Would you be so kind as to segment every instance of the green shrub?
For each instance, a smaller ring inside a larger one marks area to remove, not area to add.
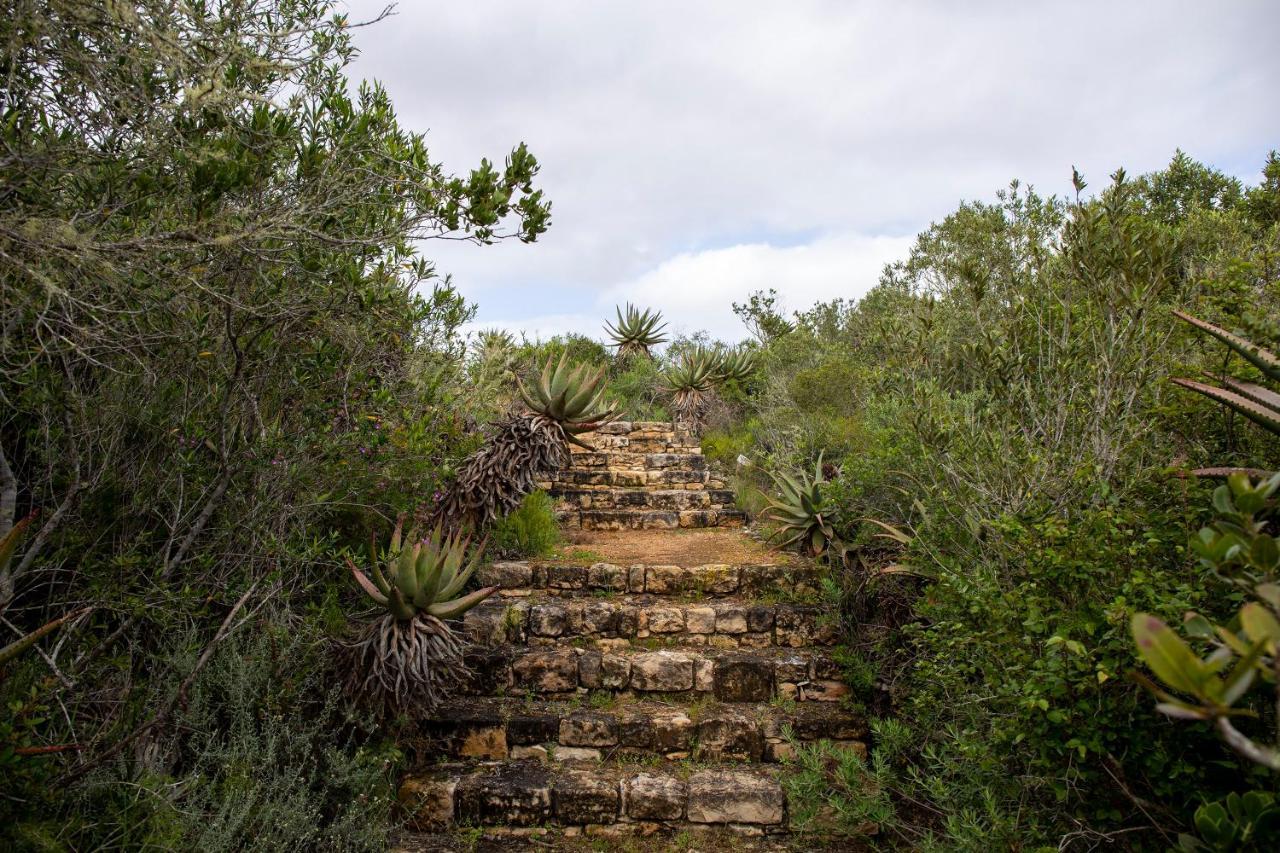
[[[510,558],[525,558],[548,556],[561,542],[560,529],[556,519],[553,501],[544,491],[535,491],[525,496],[520,505],[512,512],[494,525],[490,534],[490,547],[495,554]]]

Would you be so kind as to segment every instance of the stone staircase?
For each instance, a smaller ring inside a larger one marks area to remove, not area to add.
[[[760,550],[759,562],[739,565],[616,565],[605,562],[496,563],[482,569],[481,584],[500,586],[500,593],[466,614],[462,627],[475,645],[468,661],[475,675],[465,695],[455,697],[400,744],[415,766],[399,792],[417,834],[402,840],[403,850],[466,850],[457,833],[470,833],[471,842],[502,843],[502,849],[617,849],[632,836],[678,846],[624,849],[743,850],[817,849],[809,845],[794,846],[782,777],[796,744],[825,739],[864,754],[867,728],[864,716],[851,708],[831,650],[838,637],[828,609],[819,603],[822,572],[817,566]],[[681,537],[674,533],[594,533],[607,558],[609,536]],[[718,536],[745,542],[742,532],[725,530]]]
[[[710,473],[695,435],[666,422],[614,422],[579,437],[595,451],[574,446],[570,467],[551,473],[549,479],[538,484],[556,501],[559,519],[565,527],[592,530],[663,529],[742,526],[747,516],[734,507],[734,493]]]

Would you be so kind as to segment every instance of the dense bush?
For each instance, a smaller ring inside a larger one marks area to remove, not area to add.
[[[901,574],[861,574],[889,561],[924,580],[909,613],[898,619],[882,615],[874,632],[850,618],[847,656],[876,663],[902,737],[878,750],[865,771],[870,791],[890,786],[899,809],[888,834],[896,843],[978,850],[1113,842],[1154,850],[1173,843],[1200,803],[1255,788],[1275,789],[1277,780],[1229,752],[1204,726],[1174,726],[1127,675],[1137,664],[1128,625],[1133,612],[1148,611],[1173,619],[1190,608],[1225,621],[1236,598],[1188,554],[1187,538],[1207,518],[1209,490],[1185,472],[1208,463],[1273,467],[1280,457],[1274,437],[1171,385],[1168,378],[1224,369],[1224,347],[1209,345],[1170,316],[1175,307],[1272,342],[1280,314],[1279,235],[1274,214],[1280,160],[1269,158],[1264,185],[1250,189],[1179,154],[1165,171],[1131,180],[1118,173],[1102,193],[1066,200],[1043,197],[1015,183],[992,203],[968,203],[920,236],[908,259],[888,266],[878,287],[857,303],[824,303],[782,322],[765,294],[739,310],[764,343],[762,387],[744,422],[709,437],[711,448],[735,448],[749,431],[765,464],[804,470],[822,451],[837,470],[825,492],[847,541],[861,546],[848,571],[849,609],[865,615],[901,590]],[[886,556],[880,528],[867,519],[893,524],[909,544]],[[1265,694],[1254,709],[1267,716]]]
[[[468,420],[459,328],[472,311],[414,246],[441,235],[487,243],[510,237],[531,241],[546,227],[550,210],[532,184],[539,166],[523,146],[458,178],[430,159],[423,136],[402,130],[385,92],[376,85],[349,86],[343,71],[353,52],[346,23],[324,1],[106,4],[84,0],[21,0],[0,21],[6,91],[0,189],[0,327],[0,536],[30,511],[39,511],[14,561],[0,568],[0,608],[6,631],[24,632],[85,606],[93,608],[33,651],[0,668],[1,846],[122,847],[138,845],[189,849],[250,839],[279,848],[370,847],[387,827],[385,767],[332,707],[319,648],[359,603],[340,558],[397,514],[430,499],[477,440]]]

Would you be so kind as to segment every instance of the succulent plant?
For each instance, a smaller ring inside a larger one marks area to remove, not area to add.
[[[434,711],[442,695],[457,685],[467,675],[463,660],[464,644],[442,620],[458,617],[493,594],[498,587],[486,587],[464,595],[459,595],[479,564],[483,551],[483,544],[466,559],[470,540],[457,534],[445,535],[438,526],[430,537],[409,544],[401,541],[403,517],[397,524],[386,553],[385,571],[379,567],[375,542],[372,546],[371,580],[348,556],[347,563],[360,588],[386,613],[363,627],[349,651],[347,686],[351,694],[371,704],[375,710],[389,714],[426,715]]]
[[[433,522],[454,528],[465,526],[482,527],[511,512],[534,487],[538,474],[567,466],[570,442],[591,450],[576,435],[593,430],[617,417],[617,410],[605,398],[605,367],[594,370],[585,365],[570,366],[565,355],[556,365],[550,358],[531,390],[517,380],[520,395],[530,411],[513,415],[496,426],[483,446],[465,461],[446,496],[433,513]]]
[[[1184,378],[1173,378],[1174,383],[1208,397],[1237,412],[1273,434],[1280,435],[1280,393],[1255,383],[1224,376],[1216,378],[1222,387]],[[1271,352],[1217,326],[1182,312],[1174,310],[1175,316],[1224,343],[1260,371],[1270,382],[1280,381],[1280,358]],[[1227,474],[1239,469],[1217,467],[1200,469],[1194,473],[1209,476]]]
[[[735,349],[720,354],[720,364],[716,375],[720,381],[732,380],[741,382],[751,375],[755,367],[755,356],[752,351],[745,349]]]
[[[703,347],[696,347],[682,353],[663,373],[667,391],[672,394],[673,408],[679,421],[695,427],[701,423],[715,385],[719,382],[722,360],[720,352]]]
[[[514,358],[516,342],[511,333],[500,329],[487,329],[478,333],[473,343],[473,349],[476,359],[483,363],[496,364],[506,368]]]
[[[825,504],[822,488],[824,482],[822,458],[820,454],[812,477],[802,471],[793,476],[783,472],[768,472],[779,492],[779,497],[771,500],[760,517],[778,522],[779,526],[770,539],[781,539],[780,548],[798,544],[800,551],[823,557],[830,550],[842,548],[842,543],[832,523],[832,513]]]
[[[606,321],[606,330],[619,349],[619,357],[634,355],[652,356],[648,348],[665,342],[666,338],[661,333],[666,323],[659,325],[662,313],[646,309],[642,311],[627,302],[624,314],[623,308],[616,308],[617,320],[616,324]]]

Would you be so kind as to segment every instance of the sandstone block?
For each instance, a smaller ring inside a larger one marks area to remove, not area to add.
[[[513,745],[530,745],[551,742],[556,739],[559,729],[559,717],[549,713],[523,713],[511,717],[506,724],[508,742]]]
[[[554,789],[555,814],[561,822],[570,824],[611,823],[619,816],[620,796],[618,784],[612,780],[599,778],[589,772],[568,772],[562,774],[556,781]]]
[[[454,816],[456,781],[451,779],[422,779],[410,777],[401,785],[397,798],[411,816],[410,821],[414,828],[421,830],[428,830],[442,828],[452,823]]]
[[[700,692],[710,692],[714,690],[714,682],[715,664],[712,660],[703,658],[695,661],[695,682],[694,689]]]
[[[803,694],[805,699],[811,701],[834,702],[845,698],[851,693],[848,686],[838,681],[820,680],[812,682],[804,687]]]
[[[726,702],[763,702],[772,698],[774,687],[774,668],[771,661],[744,654],[721,657],[716,663],[714,677],[714,692],[717,699]]]
[[[516,660],[512,669],[517,686],[533,688],[538,691],[551,693],[575,690],[578,685],[578,663],[576,650],[571,648],[563,648],[545,651],[534,651],[523,655]]]
[[[597,563],[588,568],[588,585],[594,589],[605,589],[619,591],[626,591],[628,572],[624,567],[606,563]]]
[[[716,618],[716,610],[711,607],[690,607],[685,612],[686,631],[691,634],[710,634],[715,632]]]
[[[492,760],[498,760],[505,759],[508,755],[506,727],[498,727],[473,728],[465,734],[457,748],[457,752],[460,756]]]
[[[482,566],[476,571],[483,586],[498,586],[504,588],[519,588],[531,586],[532,580],[532,566],[526,562],[497,562],[486,566]]]
[[[586,566],[568,565],[553,565],[547,567],[547,586],[552,588],[569,589],[580,589],[586,586],[588,575],[588,570]]]
[[[600,651],[588,650],[579,655],[578,662],[579,667],[578,676],[580,686],[587,689],[599,689],[602,685],[602,666],[603,656]]]
[[[600,686],[606,689],[618,690],[623,688],[629,683],[631,675],[631,664],[629,658],[624,655],[604,654],[601,661],[601,671]]]
[[[685,628],[685,614],[680,608],[672,607],[652,607],[643,611],[643,617],[649,631],[656,634],[666,634],[683,632]]]
[[[748,629],[745,609],[740,605],[721,605],[716,608],[716,632],[722,634],[738,634],[745,633]]]
[[[682,780],[662,775],[641,773],[623,782],[626,814],[633,819],[646,820],[678,820],[683,818],[688,791],[687,785]]]
[[[537,764],[524,762],[500,765],[463,778],[455,789],[455,810],[460,821],[484,825],[498,825],[527,826],[545,823],[552,815],[550,776],[547,769]]]
[[[631,687],[637,691],[674,692],[690,690],[693,685],[693,659],[684,654],[666,651],[661,651],[636,655],[632,661]]]
[[[559,743],[564,746],[601,747],[609,747],[617,745],[619,737],[619,726],[617,721],[612,715],[589,711],[576,711],[561,719],[559,733]]]
[[[777,782],[747,772],[703,771],[693,775],[689,782],[688,819],[695,823],[728,823],[762,825],[780,824],[783,819],[783,792]]]
[[[565,607],[558,604],[541,604],[532,606],[529,610],[528,621],[528,630],[532,635],[547,637],[558,637],[564,634],[568,625],[568,615]]]

